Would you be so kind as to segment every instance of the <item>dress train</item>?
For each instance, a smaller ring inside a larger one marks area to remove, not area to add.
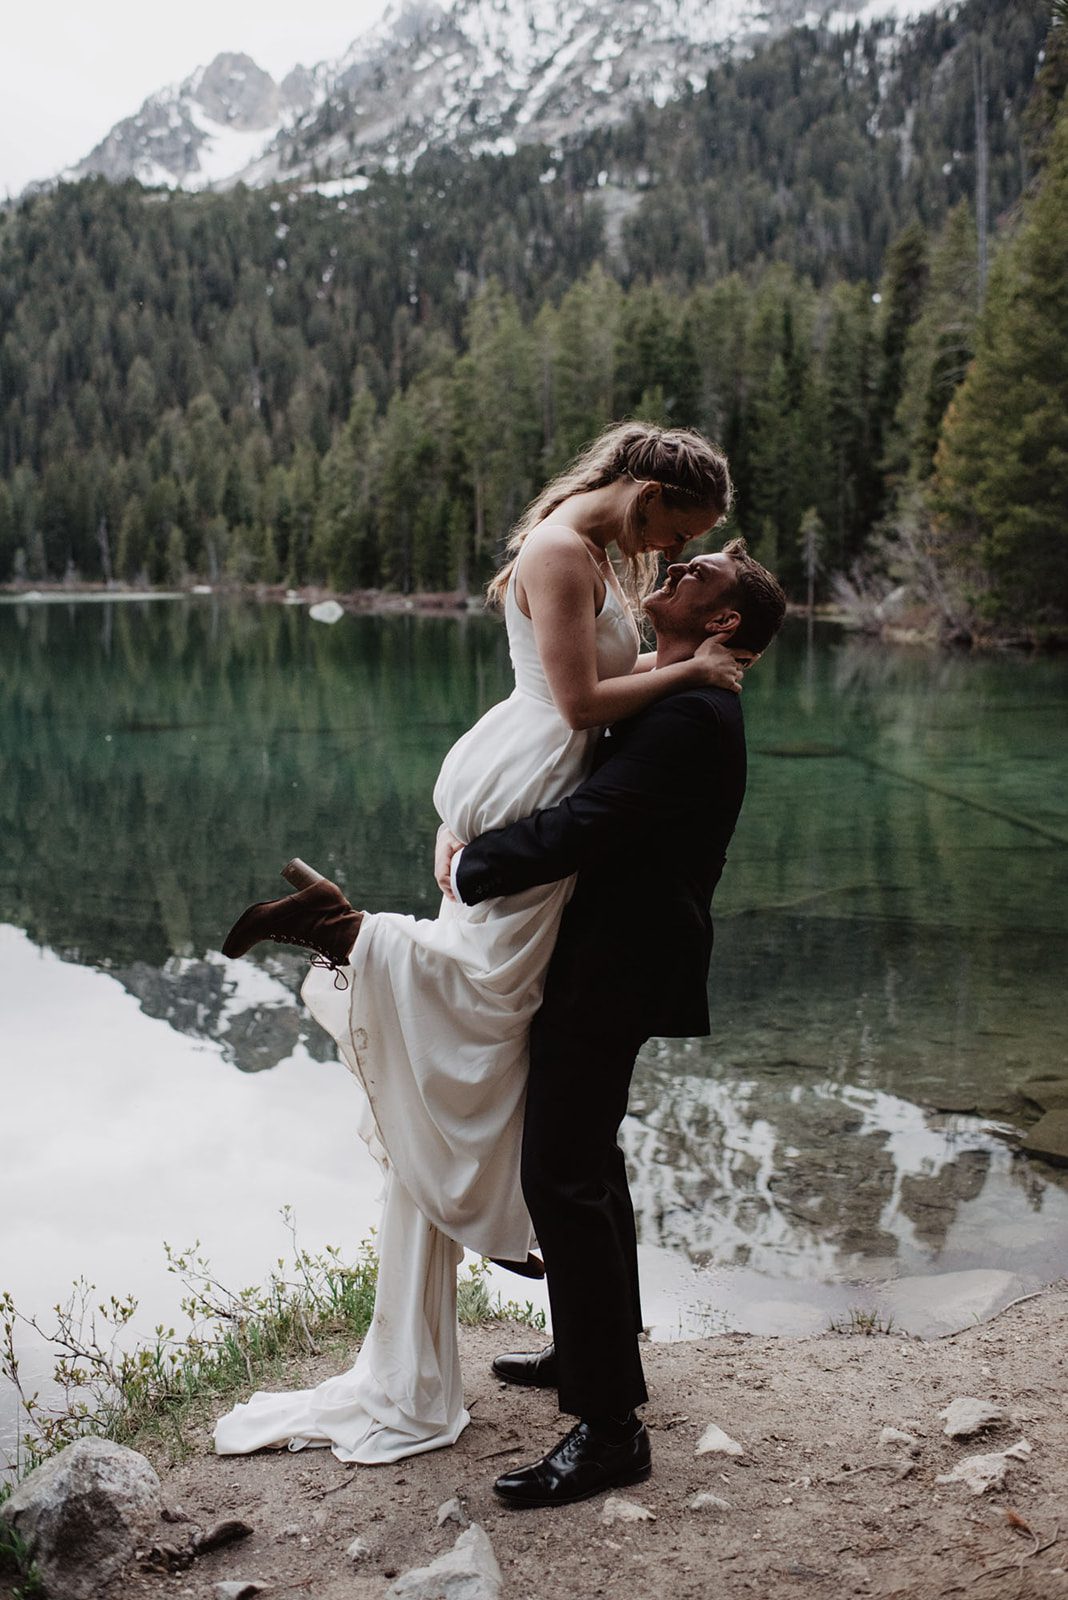
[[[464,1405],[457,1339],[456,1282],[463,1250],[425,1218],[396,1176],[388,1174],[379,1243],[379,1270],[373,1319],[354,1366],[310,1389],[286,1393],[257,1392],[218,1421],[215,1432],[215,1452],[225,1455],[270,1448],[329,1447],[340,1461],[380,1464],[455,1443],[470,1419]]]

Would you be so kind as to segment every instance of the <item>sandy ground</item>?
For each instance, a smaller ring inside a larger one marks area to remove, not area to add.
[[[1068,1600],[1068,1402],[1065,1329],[1068,1281],[960,1333],[931,1343],[897,1335],[823,1335],[798,1341],[731,1334],[704,1341],[646,1346],[654,1472],[650,1480],[621,1494],[653,1511],[656,1521],[605,1525],[602,1497],[556,1511],[514,1512],[497,1503],[490,1487],[496,1473],[542,1454],[569,1425],[548,1393],[504,1387],[488,1371],[493,1354],[542,1344],[543,1336],[502,1324],[462,1330],[461,1351],[473,1424],[456,1446],[389,1467],[346,1467],[324,1450],[216,1459],[204,1434],[201,1452],[176,1467],[157,1459],[168,1508],[179,1507],[203,1527],[223,1517],[244,1518],[254,1534],[174,1574],[133,1574],[120,1592],[131,1600],[206,1599],[221,1579],[259,1579],[275,1594],[313,1595],[319,1600],[382,1600],[392,1577],[449,1549],[460,1531],[454,1522],[438,1527],[437,1509],[453,1496],[490,1537],[503,1573],[505,1600],[602,1596],[690,1600],[753,1594],[763,1597],[909,1596],[921,1600],[964,1594],[1008,1600]],[[1010,1462],[1006,1488],[977,1496],[961,1483],[939,1485],[935,1479],[967,1455],[1006,1448],[1023,1437],[1034,1447],[1029,1459]],[[998,1402],[1008,1414],[1006,1422],[971,1440],[946,1438],[937,1412],[958,1395]],[[745,1447],[744,1458],[695,1454],[696,1442],[712,1421]],[[920,1449],[878,1442],[884,1424],[913,1432]],[[704,1489],[729,1502],[727,1511],[690,1510],[687,1502]],[[293,1383],[317,1381],[327,1373],[313,1362],[293,1374]],[[359,1535],[371,1552],[354,1566],[345,1549]],[[159,1537],[176,1542],[185,1529],[161,1523]]]

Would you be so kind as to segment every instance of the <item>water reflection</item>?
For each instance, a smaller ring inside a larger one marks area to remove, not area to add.
[[[2,741],[5,754],[3,813],[9,854],[0,887],[0,918],[24,927],[41,943],[101,964],[149,962],[216,949],[235,904],[259,894],[296,849],[359,887],[367,902],[429,906],[437,897],[427,865],[435,825],[428,799],[441,754],[483,707],[498,698],[508,665],[500,631],[451,619],[368,618],[332,629],[317,627],[295,608],[208,604],[0,607],[0,657],[3,661]]]
[[[625,1132],[644,1242],[682,1251],[694,1264],[742,1266],[778,1278],[859,1279],[988,1266],[1019,1269],[1019,1246],[1063,1248],[1068,1217],[1068,1193],[1048,1174],[1015,1156],[996,1125],[980,1117],[938,1113],[890,1093],[814,1076],[799,1083],[786,1076],[739,1077],[717,1065],[708,1050],[686,1065],[672,1047],[661,1041],[643,1059]],[[999,1216],[1000,1241],[959,1229],[967,1213]]]
[[[336,1054],[332,1040],[310,1021],[299,1001],[299,987],[308,966],[296,956],[268,954],[261,963],[248,963],[237,984],[233,966],[218,953],[209,952],[203,959],[170,957],[161,968],[142,962],[112,969],[112,975],[137,999],[144,1014],[167,1021],[176,1031],[216,1044],[223,1060],[245,1072],[258,1072],[275,1066],[300,1048],[315,1060],[333,1060]]]
[[[644,1244],[702,1267],[826,1281],[999,1266],[1053,1274],[1068,1262],[1064,1175],[1015,1156],[995,1126],[1020,1110],[1014,1084],[1063,1065],[1060,992],[1068,945],[1064,921],[1068,793],[1057,734],[1068,699],[1064,663],[932,657],[800,628],[786,634],[745,685],[752,785],[718,904],[712,1040],[656,1042],[642,1056],[627,1136]],[[425,913],[433,909],[431,784],[444,749],[510,683],[502,630],[488,618],[353,618],[318,628],[301,609],[206,601],[162,605],[0,605],[0,814],[6,842],[0,874],[0,918],[68,971],[94,967],[183,1048],[167,1054],[194,1093],[213,1097],[194,1055],[273,1081],[330,1058],[329,1047],[293,1002],[304,964],[286,951],[231,966],[217,948],[236,907],[271,890],[279,863],[296,852],[321,864],[363,903]],[[6,966],[7,1015],[20,1014],[21,1055],[10,1066],[14,1107],[27,1054],[50,1059],[60,1097],[63,1071],[105,1075],[109,1050],[127,1061],[126,1098],[152,1118],[127,1046],[133,1012],[115,1015],[99,1036],[82,990],[27,1000]],[[204,1151],[194,1120],[155,1168],[175,1216],[189,1209]],[[244,1162],[259,1161],[255,1117],[225,1130]],[[106,1161],[117,1161],[104,1104],[83,1113]],[[2,1277],[33,1248],[30,1225],[9,1241]],[[219,1096],[203,1146],[217,1140],[226,1097]],[[297,1114],[315,1125],[318,1077]],[[13,1118],[3,1142],[25,1147]],[[301,1200],[279,1180],[277,1202]]]

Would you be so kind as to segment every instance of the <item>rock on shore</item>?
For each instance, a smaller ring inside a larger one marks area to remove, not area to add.
[[[160,1480],[145,1456],[104,1439],[86,1438],[73,1443],[31,1472],[0,1509],[0,1515],[27,1544],[51,1600],[94,1600],[117,1593],[113,1585],[154,1530],[161,1511]]]

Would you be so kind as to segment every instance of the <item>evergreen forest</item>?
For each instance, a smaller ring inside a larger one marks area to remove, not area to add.
[[[1042,0],[969,0],[952,13],[834,33],[804,27],[711,72],[704,87],[663,108],[649,107],[560,151],[529,145],[506,157],[427,151],[409,173],[369,172],[364,188],[340,199],[311,185],[190,195],[92,179],[29,195],[0,211],[0,582],[244,583],[475,593],[493,570],[508,529],[539,486],[607,421],[630,416],[700,428],[726,447],[738,490],[733,524],[797,599],[836,597],[877,616],[905,590],[921,597],[947,637],[1068,637],[1068,175],[1068,29]]]

